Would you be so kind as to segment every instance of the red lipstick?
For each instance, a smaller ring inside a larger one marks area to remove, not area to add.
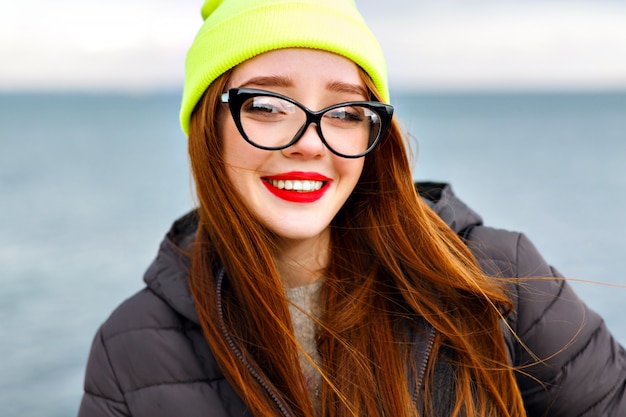
[[[298,203],[311,203],[320,199],[328,189],[330,185],[331,179],[316,172],[305,172],[296,171],[263,177],[263,183],[270,192],[277,197],[286,201]]]

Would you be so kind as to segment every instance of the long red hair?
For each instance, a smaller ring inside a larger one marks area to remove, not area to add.
[[[427,416],[437,407],[430,384],[435,378],[436,359],[444,356],[453,369],[451,415],[525,417],[524,408],[506,352],[501,327],[502,312],[511,307],[502,283],[484,275],[464,243],[421,201],[415,190],[403,137],[395,121],[377,149],[366,156],[364,170],[356,188],[331,224],[330,257],[322,290],[323,314],[319,321],[318,349],[322,358],[322,415],[326,417],[383,416],[406,417],[418,415],[409,383],[413,358],[408,358],[410,346],[402,331],[420,316],[437,331],[424,383],[423,399]],[[218,100],[230,76],[226,73],[210,85],[192,116],[189,135],[189,151],[198,202],[199,224],[193,252],[189,282],[202,328],[222,371],[255,416],[268,416],[287,411],[294,416],[315,417],[298,360],[299,347],[293,335],[287,301],[276,265],[276,237],[254,217],[228,182],[217,125],[220,112],[227,111]],[[221,264],[226,274],[218,296],[215,273]],[[362,71],[362,77],[373,98],[378,98],[370,78]]]

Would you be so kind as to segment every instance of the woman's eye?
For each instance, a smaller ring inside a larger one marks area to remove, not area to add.
[[[363,120],[362,112],[357,109],[347,107],[334,109],[325,114],[325,117],[327,117],[348,122],[359,122]]]
[[[248,102],[244,107],[245,111],[250,113],[273,114],[288,114],[293,113],[294,109],[293,104],[286,101],[270,97],[255,97]]]
[[[244,108],[248,111],[253,112],[272,113],[276,113],[280,111],[275,100],[270,99],[261,97],[256,97],[249,101],[246,107]]]
[[[245,110],[252,112],[276,113],[280,112],[277,108],[266,104],[252,104]]]

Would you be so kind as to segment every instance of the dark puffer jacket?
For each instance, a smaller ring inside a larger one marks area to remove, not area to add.
[[[202,334],[186,278],[189,261],[175,248],[187,246],[192,240],[196,225],[193,216],[186,216],[174,224],[160,248],[159,254],[145,275],[146,288],[123,303],[100,328],[94,340],[86,371],[85,392],[79,411],[79,417],[164,417],[168,416],[205,417],[250,416],[250,412],[220,371]],[[529,416],[573,417],[580,416],[626,417],[626,353],[612,337],[601,318],[580,301],[566,282],[558,279],[530,280],[519,282],[512,278],[510,287],[515,309],[507,321],[519,340],[503,326],[512,363],[524,367],[517,379]],[[484,270],[490,274],[509,277],[559,277],[558,273],[548,265],[524,235],[482,226],[481,218],[452,195],[450,187],[437,184],[420,184],[419,189],[437,213],[458,233],[465,238]],[[428,344],[418,340],[416,358],[428,356]]]

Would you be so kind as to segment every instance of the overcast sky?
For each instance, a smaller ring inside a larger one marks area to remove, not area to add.
[[[626,89],[626,1],[620,0],[383,0],[357,0],[362,12],[380,41],[387,57],[392,86],[410,86],[421,89],[490,88],[520,89],[533,88],[592,88]],[[188,0],[20,0],[4,2],[0,16],[0,90],[27,89],[116,89],[142,90],[181,89],[184,55],[201,22],[199,11],[202,1]]]

